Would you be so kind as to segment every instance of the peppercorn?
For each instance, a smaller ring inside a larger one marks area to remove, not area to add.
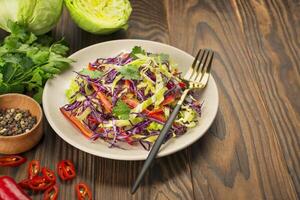
[[[30,110],[23,110],[16,108],[17,109],[11,108],[7,108],[3,109],[0,109],[0,136],[9,136],[16,135],[28,132],[32,129],[37,122],[37,119],[34,115],[33,117],[29,111]]]

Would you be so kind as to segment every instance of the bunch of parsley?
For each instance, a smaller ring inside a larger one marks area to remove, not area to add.
[[[16,92],[17,93],[24,93],[31,96],[40,103],[41,103],[42,94],[44,85],[47,80],[68,67],[71,60],[65,57],[69,49],[66,45],[63,40],[56,42],[48,35],[37,36],[27,31],[24,27],[14,23],[9,23],[11,34],[5,38],[3,42],[0,43],[0,94]]]

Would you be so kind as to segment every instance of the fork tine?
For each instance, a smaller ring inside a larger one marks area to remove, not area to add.
[[[211,50],[207,50],[207,55],[202,67],[202,69],[200,73],[197,74],[199,75],[195,78],[195,82],[200,82],[202,79],[203,78],[205,77],[206,73],[209,73],[211,68],[211,64],[213,59],[214,52]]]
[[[191,66],[186,74],[184,78],[187,80],[188,80],[192,77],[194,70],[194,69],[196,65],[200,54],[202,50],[203,49],[199,49],[199,50]]]
[[[202,77],[204,74],[204,68],[209,54],[209,50],[205,49],[204,48],[202,57],[198,64],[196,73],[194,75],[190,80],[192,81],[196,81],[197,77]]]
[[[201,85],[204,86],[206,85],[208,81],[210,76],[210,72],[212,64],[212,61],[214,56],[214,52],[212,51],[210,51],[210,55],[211,55],[207,63],[206,63],[204,75],[200,78],[202,79],[196,80],[196,82],[200,82]]]
[[[203,50],[202,50],[200,54],[198,59],[198,63],[196,67],[194,67],[194,72],[190,78],[189,80],[193,81],[194,80],[195,80],[198,75],[198,74],[201,70],[203,64],[201,63],[203,63],[203,59],[205,60],[206,51],[208,50],[205,49]]]

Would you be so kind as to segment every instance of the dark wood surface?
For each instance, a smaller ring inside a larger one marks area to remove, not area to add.
[[[273,199],[300,199],[300,193],[300,44],[300,0],[238,0],[198,0],[132,0],[133,11],[127,31],[118,32],[109,36],[100,36],[92,35],[79,29],[65,12],[56,28],[52,31],[52,35],[57,38],[64,36],[71,46],[71,53],[89,45],[104,41],[125,38],[142,38],[170,44],[194,55],[199,48],[212,48],[216,53],[213,69],[213,74],[217,82],[220,98],[220,107],[215,121],[205,136],[190,147],[175,154],[158,159],[146,177],[142,186],[135,195],[130,195],[130,188],[144,162],[133,162],[117,161],[95,157],[79,150],[64,142],[51,128],[46,122],[45,127],[45,136],[39,145],[24,155],[29,159],[40,159],[43,165],[55,168],[55,163],[62,159],[71,159],[76,163],[78,174],[76,180],[66,184],[60,184],[60,199],[66,200],[75,199],[74,184],[80,181],[86,182],[91,186],[95,200],[108,199]],[[10,175],[20,180],[26,176],[26,165],[13,169],[0,169],[0,174]],[[33,199],[39,199],[38,195]]]

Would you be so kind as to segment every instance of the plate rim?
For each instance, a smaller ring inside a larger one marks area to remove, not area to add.
[[[112,154],[105,152],[100,152],[92,149],[88,149],[85,147],[80,145],[80,143],[75,143],[63,134],[60,130],[55,124],[47,110],[47,106],[44,105],[46,101],[46,95],[49,85],[49,79],[45,85],[43,94],[42,98],[43,102],[43,109],[47,120],[49,124],[56,134],[62,138],[66,142],[75,148],[82,151],[95,156],[114,160],[135,161],[142,160],[146,160],[147,156],[145,158],[144,154],[140,155],[137,155],[133,157],[127,157],[123,155],[119,155]],[[79,50],[71,54],[68,58],[72,58],[91,48],[98,46],[106,45],[110,43],[129,42],[137,42],[150,43],[156,45],[164,46],[167,48],[172,48],[182,53],[186,56],[190,57],[194,59],[194,57],[188,53],[176,47],[163,43],[155,41],[148,40],[142,39],[119,39],[117,40],[113,40],[102,42],[97,43],[86,47]],[[216,100],[217,102],[215,111],[212,115],[212,119],[210,123],[203,130],[203,134],[199,134],[195,139],[178,148],[173,149],[169,150],[168,149],[159,152],[156,158],[167,156],[180,151],[188,147],[200,139],[208,130],[211,126],[215,119],[219,109],[219,94],[217,85],[215,80],[212,74],[210,78],[213,81],[216,88]]]

